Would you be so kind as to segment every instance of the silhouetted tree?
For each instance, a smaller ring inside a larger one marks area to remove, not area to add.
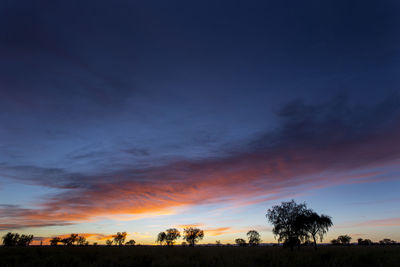
[[[75,245],[75,243],[78,239],[78,234],[71,234],[69,238],[70,238],[72,246],[74,243]]]
[[[181,244],[181,246],[187,246],[187,243],[183,241]]]
[[[17,246],[30,246],[28,245],[32,242],[33,238],[33,235],[26,235],[22,234],[19,238],[17,242]]]
[[[204,235],[204,231],[197,228],[190,227],[185,229],[184,230],[184,237],[182,238],[188,242],[190,246],[194,246],[198,241],[203,239]]]
[[[111,246],[113,244],[113,240],[106,240],[106,244],[107,246]]]
[[[220,240],[216,240],[216,245],[219,246],[221,245],[221,241]]]
[[[125,245],[130,246],[134,246],[136,243],[136,241],[132,239],[128,241],[125,243]]]
[[[73,242],[71,238],[69,237],[65,238],[64,238],[60,240],[60,242],[67,246],[72,246],[73,244]]]
[[[324,215],[319,215],[311,210],[307,210],[304,214],[300,215],[299,221],[300,219],[300,223],[304,223],[305,224],[306,232],[312,237],[314,245],[314,248],[317,249],[317,245],[316,238],[318,235],[322,243],[323,237],[327,232],[329,228],[333,225],[332,221],[330,216]]]
[[[161,245],[166,242],[166,233],[164,232],[160,232],[157,237],[157,238],[156,242],[160,244]]]
[[[175,228],[171,228],[166,230],[166,236],[165,241],[169,247],[174,245],[176,240],[181,236],[180,232]]]
[[[268,211],[266,216],[269,221],[274,226],[272,231],[275,236],[278,236],[278,243],[283,241],[285,246],[289,246],[292,250],[295,245],[300,246],[301,241],[307,240],[308,236],[306,224],[304,220],[304,216],[309,211],[304,203],[302,204],[298,204],[293,200],[289,202],[283,202],[279,205],[274,206],[270,209]]]
[[[124,242],[126,238],[127,234],[126,232],[118,232],[117,234],[112,237],[114,237],[114,241],[116,245],[120,245],[121,246]]]
[[[358,245],[371,245],[374,243],[369,239],[364,239],[360,238],[356,241],[358,241]]]
[[[380,241],[379,240],[379,244],[384,245],[391,245],[396,244],[396,241],[394,241],[388,238],[386,238],[384,239]]]
[[[338,236],[337,240],[339,244],[344,245],[349,245],[352,238],[350,236],[346,235],[341,235],[339,236]]]
[[[81,236],[80,235],[77,239],[77,245],[82,246],[86,244],[86,242],[87,242],[85,237]]]
[[[260,243],[261,242],[260,235],[256,230],[251,230],[247,232],[248,240],[249,245],[252,246],[258,246]]]
[[[71,234],[69,237],[61,239],[60,242],[67,246],[71,246],[75,244],[74,243],[78,240],[78,234]]]
[[[329,242],[333,245],[339,245],[339,241],[336,239],[334,239]]]
[[[31,243],[33,239],[33,235],[26,235],[24,234],[20,235],[17,233],[12,233],[10,232],[8,233],[2,237],[4,246],[27,246]]]
[[[3,245],[6,246],[16,246],[18,242],[19,238],[19,234],[18,233],[14,233],[8,232],[7,234],[2,237],[3,241]]]
[[[235,243],[239,246],[246,246],[247,245],[245,240],[241,238],[237,238],[239,239],[235,239]]]

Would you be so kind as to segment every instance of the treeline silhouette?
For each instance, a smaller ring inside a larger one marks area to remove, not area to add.
[[[298,204],[293,200],[289,202],[283,202],[279,205],[274,206],[268,210],[266,216],[268,220],[273,226],[272,232],[278,240],[278,244],[291,249],[302,246],[313,246],[317,250],[317,240],[323,241],[323,237],[333,225],[331,217],[323,214],[319,214],[308,208],[305,203]],[[9,232],[2,237],[3,242],[3,246],[11,247],[16,246],[25,247],[30,245],[33,240],[33,235],[27,235]],[[62,244],[65,246],[89,246],[89,243],[84,236],[80,236],[74,233],[69,236],[64,238],[57,236],[50,239],[49,242],[51,246],[58,246]],[[198,228],[192,227],[188,227],[183,230],[183,241],[180,246],[193,246],[204,238],[204,231]],[[174,246],[181,236],[181,232],[175,228],[170,228],[157,235],[156,243],[170,247]],[[127,232],[118,232],[109,239],[105,241],[107,246],[136,246],[136,241],[132,239],[126,242]],[[251,230],[247,232],[247,242],[242,238],[235,239],[236,246],[259,246],[262,240],[259,233],[255,230]],[[375,243],[368,239],[359,238],[356,243],[363,246],[370,245],[394,245],[399,243],[387,238]],[[341,235],[330,241],[330,245],[339,246],[350,246],[352,238],[348,235]],[[217,240],[214,246],[222,246],[221,242]],[[93,243],[92,246],[97,246],[97,243]]]

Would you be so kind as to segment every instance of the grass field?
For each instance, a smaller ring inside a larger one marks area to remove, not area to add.
[[[373,246],[363,247],[359,246],[341,247],[321,247],[316,251],[309,247],[303,247],[299,250],[292,251],[278,247],[171,247],[157,247],[137,246],[135,247],[35,247],[15,248],[0,247],[0,266],[99,266],[204,266],[208,267],[217,266],[331,266],[400,266],[400,246]]]

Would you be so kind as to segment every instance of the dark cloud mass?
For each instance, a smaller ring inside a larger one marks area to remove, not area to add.
[[[231,201],[235,199],[254,199],[261,196],[276,197],[293,192],[294,188],[301,186],[309,188],[346,183],[373,182],[384,178],[378,178],[386,171],[372,171],[378,167],[396,166],[400,158],[399,129],[399,96],[393,95],[380,103],[371,107],[361,106],[354,108],[344,104],[344,98],[337,98],[327,104],[307,105],[300,101],[293,102],[284,107],[279,114],[282,119],[282,127],[246,145],[240,146],[240,151],[236,150],[223,157],[200,160],[182,160],[157,167],[140,169],[136,168],[124,168],[116,171],[91,175],[67,173],[63,170],[38,168],[23,166],[1,167],[1,176],[21,179],[25,182],[66,189],[64,193],[57,194],[50,197],[35,210],[15,210],[5,218],[25,218],[40,226],[50,221],[56,224],[84,221],[97,216],[104,216],[108,214],[135,214],[157,212],[185,205],[189,205]],[[13,175],[9,174],[11,170],[18,172]],[[335,111],[346,116],[337,116]],[[336,105],[342,105],[340,110]]]
[[[398,169],[400,154],[400,106],[398,64],[399,47],[398,16],[399,4],[395,1],[216,1],[7,1],[0,2],[0,48],[0,191],[17,183],[51,190],[40,197],[22,201],[0,197],[0,230],[55,225],[61,226],[118,215],[162,214],[186,206],[239,201],[247,205],[290,196],[295,192],[348,183],[363,183],[389,180]],[[25,191],[20,196],[31,196],[32,192]]]

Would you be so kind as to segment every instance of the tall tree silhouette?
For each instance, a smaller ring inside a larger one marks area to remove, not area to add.
[[[184,230],[184,240],[186,240],[189,244],[190,246],[194,246],[198,241],[203,239],[204,235],[204,231],[197,228],[190,227],[185,229]]]
[[[293,200],[289,202],[282,202],[281,205],[277,205],[268,210],[266,216],[269,222],[273,224],[273,229],[272,231],[275,236],[278,236],[278,242],[283,242],[293,250],[293,247],[296,245],[300,246],[300,242],[306,240],[308,236],[306,225],[304,222],[304,216],[308,210],[306,204],[298,204]]]
[[[313,240],[315,250],[316,248],[317,250],[317,235],[322,243],[323,237],[327,232],[329,228],[333,225],[332,221],[330,216],[324,215],[319,215],[315,212],[314,212],[310,210],[304,214],[300,216],[300,220],[305,223],[305,227],[306,227],[308,233],[309,233]]]
[[[256,230],[251,230],[247,232],[248,240],[249,245],[252,246],[258,246],[260,243],[261,242],[260,235]]]

